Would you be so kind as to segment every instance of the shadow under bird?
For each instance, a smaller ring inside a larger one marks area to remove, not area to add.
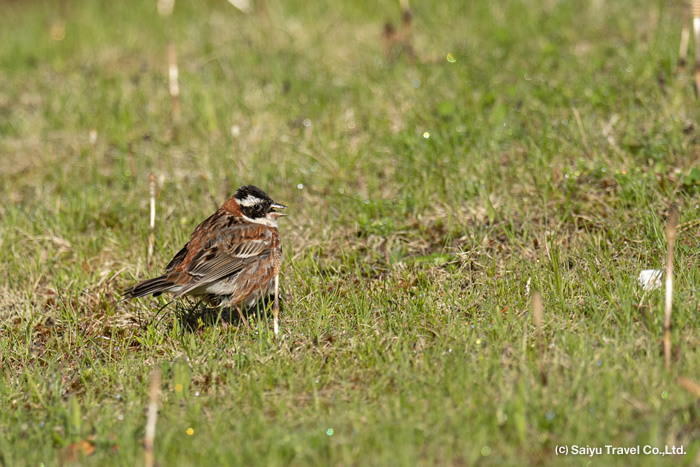
[[[279,293],[279,275],[282,258],[282,250],[277,220],[286,214],[276,211],[287,207],[274,201],[264,192],[253,185],[243,186],[212,215],[196,227],[190,239],[168,264],[163,275],[140,282],[124,291],[125,300],[152,295],[157,296],[165,292],[173,293],[176,298],[185,295],[191,295],[202,299],[213,306],[226,307],[236,307],[243,323],[250,329],[241,308],[252,306],[260,298],[274,292],[274,336],[278,335]]]

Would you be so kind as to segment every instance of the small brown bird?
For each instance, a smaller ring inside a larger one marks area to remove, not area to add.
[[[196,227],[189,241],[166,266],[164,275],[138,283],[124,291],[125,298],[129,299],[151,295],[157,296],[165,292],[173,293],[176,298],[186,294],[202,298],[213,306],[236,306],[239,314],[245,325],[250,328],[240,308],[251,306],[260,298],[274,291],[274,335],[278,335],[279,291],[279,275],[282,257],[282,251],[277,219],[286,215],[275,210],[287,207],[273,201],[266,193],[253,185],[241,186],[215,213]]]

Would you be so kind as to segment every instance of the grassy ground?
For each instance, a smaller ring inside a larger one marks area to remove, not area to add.
[[[63,462],[134,465],[142,461],[150,373],[162,369],[162,397],[154,448],[158,464],[360,465],[582,463],[589,458],[555,457],[556,445],[685,447],[681,457],[600,456],[596,463],[699,464],[700,404],[674,381],[678,375],[700,378],[698,231],[699,106],[687,77],[674,75],[684,2],[521,2],[414,2],[413,59],[396,44],[387,57],[380,35],[388,19],[399,29],[400,10],[396,2],[256,2],[256,11],[244,15],[225,1],[177,1],[171,18],[159,18],[154,2],[4,2],[0,13],[0,465],[53,465]],[[269,313],[252,311],[256,332],[247,332],[235,321],[213,324],[190,302],[166,305],[165,299],[119,303],[120,290],[161,270],[197,225],[240,184],[254,183],[290,209],[280,226],[284,241],[282,339],[272,340]],[[664,370],[662,352],[663,290],[643,292],[635,282],[639,271],[665,265],[664,221],[670,201],[678,202],[684,226],[677,243],[672,371]],[[165,49],[174,43],[180,63],[181,120],[172,121]],[[148,173],[158,179],[155,268],[147,266]],[[532,289],[543,292],[545,342],[540,350],[529,310]]]

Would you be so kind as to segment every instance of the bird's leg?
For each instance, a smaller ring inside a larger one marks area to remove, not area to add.
[[[275,339],[277,337],[279,329],[278,319],[279,311],[279,274],[275,274],[274,294],[273,317],[273,327]]]
[[[252,329],[250,325],[248,323],[243,313],[242,312],[242,305],[240,304],[236,306],[239,316],[241,319],[241,320],[248,330],[252,331]]]

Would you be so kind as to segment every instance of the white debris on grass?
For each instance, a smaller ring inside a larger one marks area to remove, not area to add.
[[[645,290],[649,291],[657,289],[662,287],[662,281],[663,271],[661,270],[647,269],[649,270],[642,270],[639,275],[638,280],[641,287]]]

